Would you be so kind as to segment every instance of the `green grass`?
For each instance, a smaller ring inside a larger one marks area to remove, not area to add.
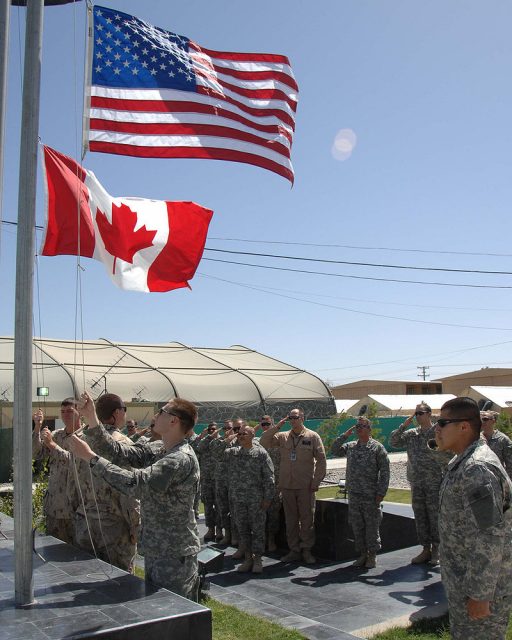
[[[259,617],[248,614],[230,605],[225,604],[208,597],[202,604],[211,609],[213,621],[213,640],[304,640],[304,636],[297,631],[288,629]]]
[[[393,628],[377,635],[373,636],[372,640],[450,640],[449,626],[448,621],[448,615],[438,618],[421,620],[406,628]]]
[[[389,489],[385,497],[385,502],[396,502],[406,504],[411,504],[411,492],[407,489]],[[335,486],[326,487],[320,488],[316,495],[319,498],[327,499],[337,497],[339,487]]]

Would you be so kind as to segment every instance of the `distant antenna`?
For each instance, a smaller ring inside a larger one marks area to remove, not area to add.
[[[427,373],[430,367],[428,366],[417,366],[417,368],[420,372],[418,375],[418,377],[422,378],[425,382],[427,379],[427,375],[431,375],[428,373]]]

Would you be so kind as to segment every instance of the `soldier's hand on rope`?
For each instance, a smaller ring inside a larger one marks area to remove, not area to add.
[[[38,432],[40,431],[44,420],[44,415],[42,410],[38,409],[33,415],[32,417],[35,425],[35,431]]]
[[[46,427],[42,429],[41,434],[41,440],[45,446],[49,449],[53,449],[56,445],[53,440],[52,434],[48,428],[49,427]]]
[[[73,434],[69,439],[69,450],[77,457],[86,461],[90,461],[96,455],[85,441],[79,438]]]
[[[96,414],[94,402],[90,395],[86,392],[83,392],[80,397],[77,407],[79,412],[87,421],[89,426],[93,427],[98,424],[98,420]]]

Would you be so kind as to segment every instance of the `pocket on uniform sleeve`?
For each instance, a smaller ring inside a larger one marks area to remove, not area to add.
[[[478,526],[481,529],[486,529],[502,522],[503,517],[503,513],[496,503],[493,490],[491,484],[486,484],[472,490],[468,497],[468,503]]]

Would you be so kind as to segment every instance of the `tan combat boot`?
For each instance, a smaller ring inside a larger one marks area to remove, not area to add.
[[[253,560],[252,569],[252,573],[253,573],[257,574],[262,573],[263,569],[262,563],[262,559],[260,555],[254,555]]]
[[[269,552],[273,552],[277,550],[277,545],[275,541],[275,537],[273,534],[269,534],[268,537],[268,543],[267,547]]]
[[[213,527],[209,527],[204,537],[204,542],[206,542],[211,541],[215,539],[215,532]]]
[[[230,545],[231,541],[231,532],[230,530],[226,528],[224,536],[219,542],[220,545]]]
[[[367,559],[367,555],[366,551],[362,552],[358,559],[353,562],[351,566],[354,567],[360,568],[365,566]]]
[[[429,544],[428,546],[424,546],[423,549],[418,555],[411,559],[411,564],[420,564],[427,563],[431,558],[431,549]]]
[[[366,561],[364,566],[369,569],[371,568],[375,568],[376,566],[376,554],[371,552],[368,552]]]
[[[246,548],[242,545],[240,545],[240,546],[236,552],[230,556],[234,559],[241,559],[245,557]]]
[[[428,563],[431,566],[438,566],[440,562],[439,553],[439,545],[435,544],[432,545],[431,553],[431,557]]]
[[[308,564],[312,564],[316,563],[316,558],[314,557],[309,549],[304,549],[302,553],[302,557],[305,563]]]
[[[245,554],[245,559],[243,563],[238,567],[237,571],[240,572],[250,572],[253,566],[253,560],[252,553],[246,551]]]

